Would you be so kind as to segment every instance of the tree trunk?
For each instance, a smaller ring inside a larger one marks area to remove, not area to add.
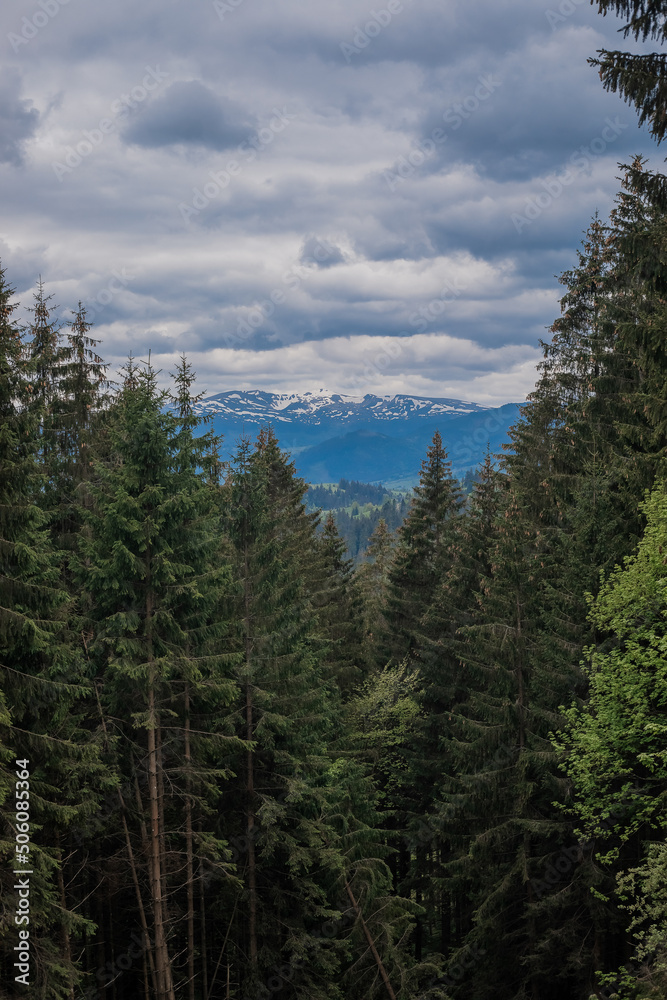
[[[141,924],[144,943],[144,965],[148,956],[153,988],[154,992],[157,996],[156,962],[147,922],[135,860],[130,836],[126,818],[125,802],[120,788],[118,791],[121,807],[122,822],[130,866]]]
[[[153,598],[150,579],[150,546],[147,555],[146,629],[148,669],[148,782],[150,817],[150,846],[151,888],[154,928],[156,964],[157,1000],[174,1000],[171,970],[166,938],[161,847],[163,836],[160,819],[161,814],[158,741],[158,723],[155,694],[156,684],[156,674],[153,656],[152,639]]]
[[[58,850],[58,858],[59,862],[57,872],[57,877],[58,889],[63,918],[61,925],[61,946],[62,954],[69,976],[71,972],[71,953],[70,936],[65,921],[64,917],[67,910],[67,906],[63,866],[62,852],[60,849],[60,838],[58,834],[56,836],[56,846]],[[73,1000],[74,996],[74,986],[71,982],[68,991],[68,996]]]
[[[200,942],[202,977],[202,997],[208,1000],[209,993],[208,984],[208,962],[207,949],[206,926],[206,907],[205,884],[203,867],[203,863],[200,859],[199,870],[200,898]],[[201,835],[201,824],[198,829]]]
[[[188,976],[188,990],[189,1000],[195,1000],[194,924],[194,883],[193,860],[192,797],[191,753],[190,736],[190,699],[189,684],[185,685],[185,745],[184,749],[186,772],[186,867],[187,889],[187,938],[188,958],[187,962]]]
[[[396,997],[381,959],[369,930],[364,919],[360,908],[348,882],[346,882],[346,891],[361,925],[371,952],[375,961],[390,1000],[396,1000]]]
[[[157,761],[156,731],[152,721],[148,732],[149,779],[151,891],[154,926],[156,961],[157,1000],[168,1000],[170,993],[169,957],[167,952],[162,891],[162,880],[160,846],[159,797]],[[155,694],[153,680],[150,680],[148,700],[150,720],[155,720]]]
[[[256,975],[258,963],[257,930],[257,907],[256,862],[254,840],[255,817],[254,812],[254,769],[253,751],[249,748],[247,752],[247,782],[246,786],[247,818],[246,831],[248,847],[248,884],[249,900],[248,915],[249,961],[251,978]],[[246,677],[246,739],[252,742],[254,725],[253,720],[253,694],[250,674],[252,653],[250,601],[249,560],[248,546],[246,542],[244,553],[244,567],[245,571],[244,592],[245,659]]]

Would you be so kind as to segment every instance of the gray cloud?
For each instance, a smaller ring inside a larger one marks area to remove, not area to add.
[[[284,388],[322,384],[342,391],[378,346],[393,338],[402,351],[389,368],[378,367],[372,389],[470,397],[475,389],[494,401],[522,397],[539,340],[557,313],[560,290],[555,274],[572,265],[582,233],[596,209],[608,213],[618,186],[618,161],[653,149],[630,109],[604,90],[585,60],[602,46],[617,47],[615,19],[599,17],[588,3],[573,1],[564,21],[547,17],[552,1],[403,0],[400,10],[351,55],[340,47],[364,40],[365,26],[387,1],[339,0],[334,4],[306,5],[299,0],[241,0],[219,17],[211,0],[145,0],[138,9],[128,0],[101,6],[72,1],[29,39],[15,47],[0,83],[2,224],[0,254],[26,305],[39,272],[65,312],[81,298],[96,305],[96,331],[114,364],[129,352],[187,353],[220,380],[211,390],[239,385]],[[150,65],[168,73],[165,86],[102,135],[99,124],[122,95],[138,86]],[[20,32],[22,14],[6,4],[0,16],[6,34]],[[52,166],[78,147],[80,163],[57,177]],[[618,118],[626,127],[599,149],[606,121]],[[596,150],[577,168],[571,158],[597,140]],[[203,206],[186,219],[178,206],[194,204]],[[112,276],[125,270],[133,277],[124,284]],[[441,356],[432,345],[448,344]]]
[[[149,148],[177,145],[201,146],[216,151],[230,149],[240,144],[247,136],[250,125],[245,121],[239,108],[231,102],[217,95],[199,80],[174,82],[164,94],[156,97],[146,109],[123,131],[123,138],[126,142]]]
[[[299,259],[302,264],[314,264],[316,267],[325,269],[344,262],[345,258],[340,248],[327,240],[312,236],[305,240],[300,253]]]
[[[39,113],[30,100],[21,97],[21,78],[17,71],[8,70],[0,74],[0,162],[20,167],[24,160],[24,142],[33,136],[39,124]]]

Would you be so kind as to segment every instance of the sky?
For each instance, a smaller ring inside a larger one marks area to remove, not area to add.
[[[490,405],[524,400],[533,387],[547,329],[559,313],[559,274],[576,263],[576,250],[595,211],[606,217],[619,187],[619,165],[640,152],[657,168],[664,160],[631,108],[604,90],[589,60],[599,48],[638,48],[617,34],[622,23],[580,0],[211,0],[13,0],[0,10],[0,261],[26,315],[39,277],[64,323],[82,300],[112,373],[131,355],[151,358],[166,380],[182,352],[189,357],[204,392],[251,388],[279,392],[401,393],[467,399]]]

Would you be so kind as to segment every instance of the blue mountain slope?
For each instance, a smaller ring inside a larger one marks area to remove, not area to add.
[[[207,413],[216,432],[223,435],[223,457],[230,457],[240,436],[255,438],[261,427],[271,424],[283,448],[292,454],[300,474],[309,482],[337,482],[341,477],[371,482],[411,484],[418,476],[421,462],[435,430],[439,428],[452,461],[454,472],[462,472],[482,462],[488,442],[492,452],[500,452],[502,442],[508,439],[508,428],[517,419],[519,404],[508,404],[499,408],[488,408],[475,403],[445,398],[427,398],[404,395],[351,397],[328,392],[282,395],[255,390],[220,392],[201,401],[200,410]]]
[[[417,479],[422,461],[435,430],[439,429],[451,460],[454,473],[460,474],[483,461],[488,447],[492,454],[501,453],[503,443],[509,440],[508,429],[517,420],[519,409],[518,404],[508,404],[503,407],[465,416],[446,422],[429,420],[407,435],[389,435],[376,430],[363,429],[336,436],[298,453],[294,459],[300,475],[309,482],[337,482],[341,477],[366,482],[381,482],[388,485],[410,482]]]

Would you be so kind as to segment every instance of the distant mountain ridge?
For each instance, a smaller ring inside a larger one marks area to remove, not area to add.
[[[402,394],[379,396],[372,394],[353,396],[327,392],[323,389],[316,392],[307,392],[303,394],[276,394],[259,390],[225,391],[205,398],[200,405],[209,413],[230,418],[243,418],[251,422],[259,421],[292,422],[296,421],[305,425],[318,425],[328,421],[346,421],[366,420],[391,421],[406,420],[415,416],[424,417],[439,416],[448,417],[490,409],[480,404],[447,398],[428,398]]]
[[[282,448],[290,452],[300,475],[310,483],[337,482],[342,478],[393,486],[410,486],[417,481],[421,462],[436,429],[441,432],[456,474],[460,474],[482,462],[487,448],[496,454],[508,437],[508,428],[518,419],[519,403],[494,408],[473,402],[441,397],[421,397],[410,394],[349,396],[320,389],[316,392],[281,394],[257,390],[229,390],[206,396],[198,405],[199,413],[210,415],[212,428],[223,437],[223,457],[231,456],[240,437],[254,438],[262,426],[272,425]]]

